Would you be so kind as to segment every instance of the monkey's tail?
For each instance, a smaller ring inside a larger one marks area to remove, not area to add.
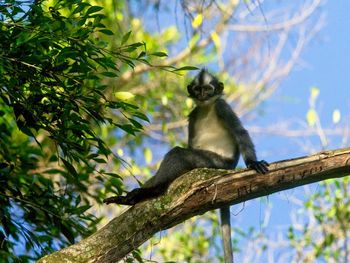
[[[224,251],[224,262],[227,263],[233,263],[233,254],[231,236],[230,212],[230,208],[229,206],[225,206],[220,209],[221,224],[222,236],[223,245]]]

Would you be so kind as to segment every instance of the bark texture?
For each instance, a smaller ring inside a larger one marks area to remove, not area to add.
[[[193,216],[205,213],[207,211],[227,205],[237,204],[255,198],[271,194],[276,192],[319,181],[350,175],[350,148],[321,152],[314,155],[272,163],[269,167],[270,171],[263,175],[247,169],[238,171],[209,169],[196,169],[182,176],[173,182],[164,195],[158,198],[152,199],[139,203],[112,220],[105,226],[94,234],[78,243],[42,258],[38,262],[42,263],[65,262],[117,262],[158,232],[178,224]]]

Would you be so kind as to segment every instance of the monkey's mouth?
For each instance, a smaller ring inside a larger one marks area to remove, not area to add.
[[[203,102],[209,99],[209,97],[207,96],[200,96],[196,98],[198,100],[202,102]]]
[[[191,95],[189,97],[194,100],[202,102],[207,100],[209,98],[206,96],[201,96],[195,95],[197,96]]]

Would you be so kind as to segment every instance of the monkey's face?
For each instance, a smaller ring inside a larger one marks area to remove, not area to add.
[[[204,101],[209,99],[215,95],[215,89],[212,85],[208,84],[205,84],[207,85],[195,85],[193,86],[189,85],[188,87],[189,96],[200,101]]]
[[[194,79],[187,87],[188,92],[190,97],[194,99],[197,102],[203,102],[208,101],[215,97],[217,97],[221,95],[224,87],[222,82],[219,82],[217,78],[210,74],[207,70],[203,69],[199,72],[199,73]]]

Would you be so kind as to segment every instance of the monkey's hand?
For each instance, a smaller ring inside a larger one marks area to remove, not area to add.
[[[268,172],[268,167],[269,165],[266,161],[262,160],[260,161],[251,161],[247,162],[247,167],[253,169],[259,173],[264,174]]]

